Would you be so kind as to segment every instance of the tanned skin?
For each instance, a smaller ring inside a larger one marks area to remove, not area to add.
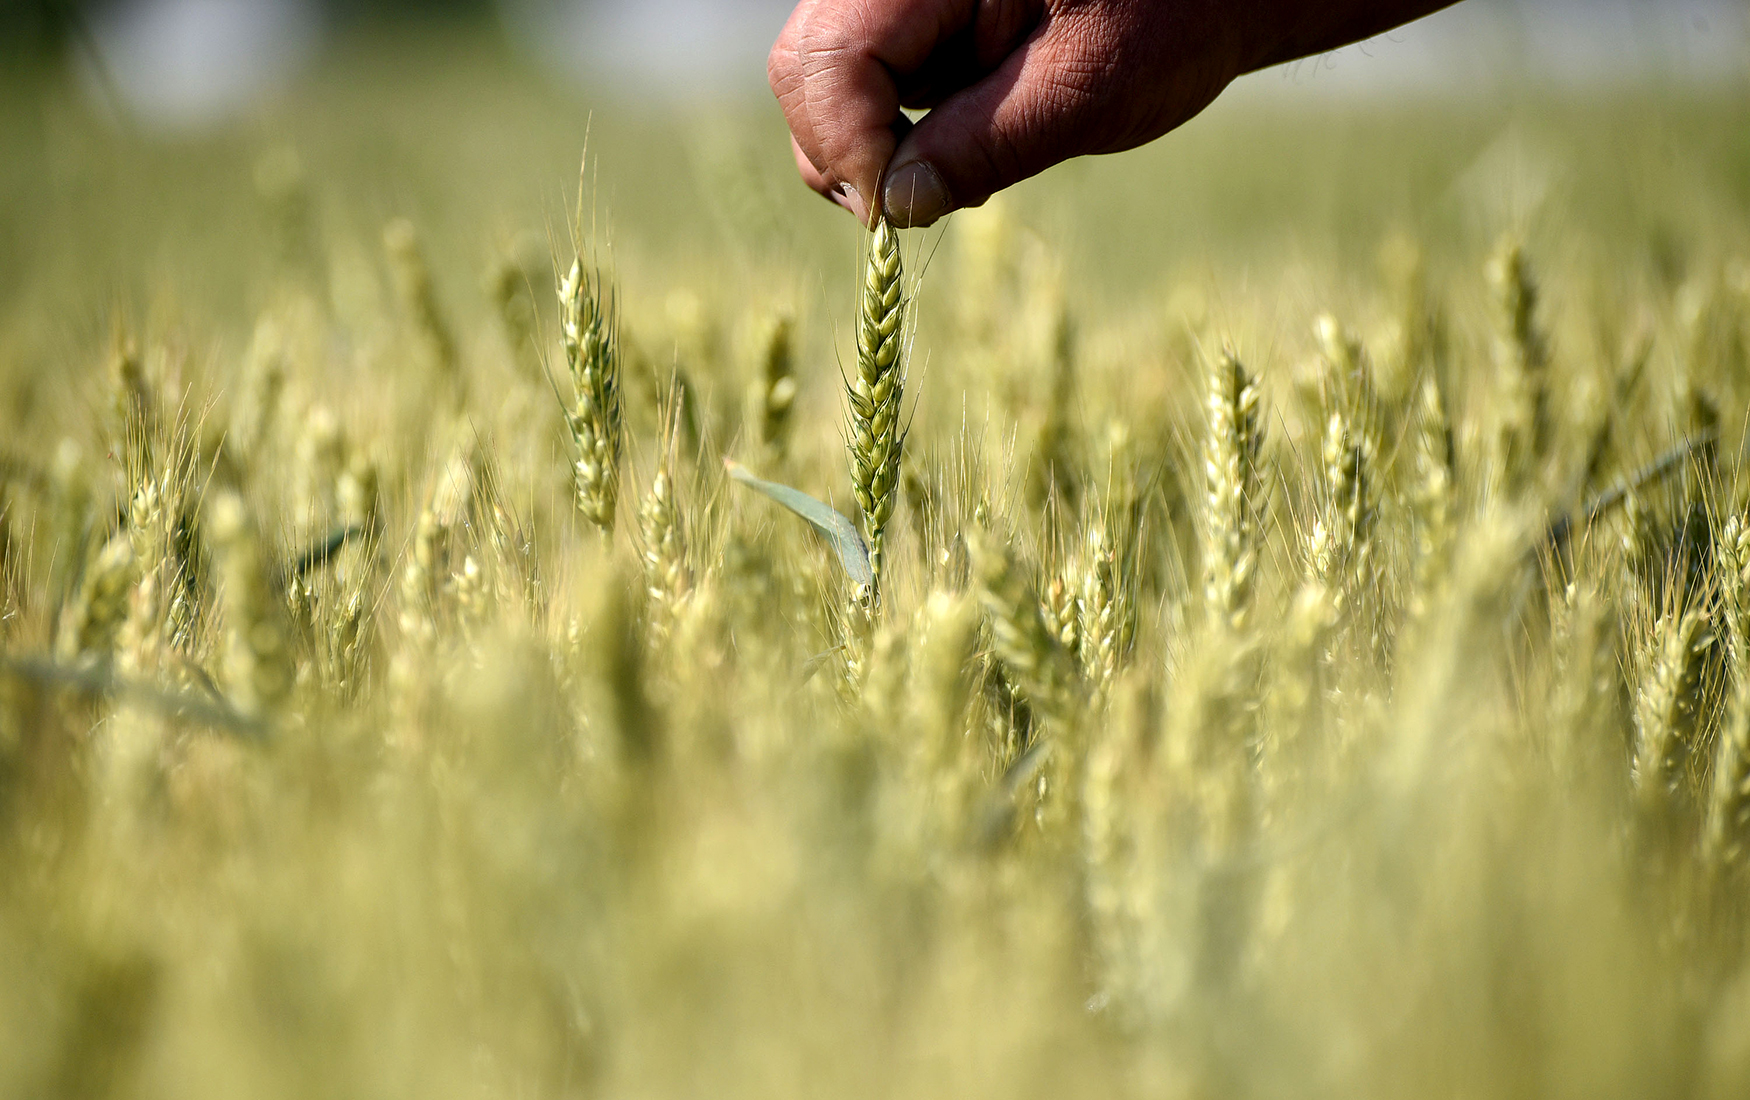
[[[879,210],[898,226],[926,226],[954,209],[978,205],[998,191],[1073,156],[1122,151],[1150,142],[1194,117],[1240,74],[1358,42],[1447,6],[1455,0],[801,0],[771,51],[767,71],[792,133],[795,160],[806,183],[868,224]],[[901,113],[901,107],[930,109],[915,127]]]

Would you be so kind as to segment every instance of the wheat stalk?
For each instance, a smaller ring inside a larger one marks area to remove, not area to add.
[[[462,375],[454,337],[438,302],[430,269],[415,226],[407,218],[397,218],[384,227],[383,242],[403,305],[432,367],[450,389],[450,396],[457,409],[465,406],[467,395],[466,379]]]
[[[1083,779],[1082,839],[1085,868],[1085,895],[1094,948],[1100,962],[1103,993],[1127,1007],[1143,998],[1147,979],[1141,949],[1146,925],[1154,915],[1157,862],[1150,859],[1148,837],[1139,835],[1160,792],[1148,790],[1162,723],[1154,679],[1135,670],[1117,682],[1109,718],[1095,727]]]
[[[1186,843],[1206,859],[1228,858],[1255,827],[1255,775],[1252,758],[1258,723],[1257,652],[1254,640],[1217,628],[1188,653],[1170,688],[1163,746],[1177,790],[1188,812]]]
[[[788,452],[792,414],[798,388],[794,375],[792,322],[788,316],[776,315],[764,320],[755,341],[758,375],[753,388],[753,412],[760,444],[772,461],[782,461]]]
[[[976,659],[979,630],[979,607],[965,595],[936,591],[925,600],[917,615],[917,630],[922,637],[918,647],[918,659],[913,663],[914,709],[928,735],[921,753],[930,769],[949,774],[959,772],[966,756],[964,749],[965,718],[971,690],[970,670]],[[965,777],[956,774],[953,783]]]
[[[1337,609],[1328,590],[1318,581],[1307,581],[1297,591],[1272,652],[1273,670],[1264,704],[1266,748],[1266,774],[1281,795],[1287,779],[1296,775],[1321,745],[1318,738],[1323,729],[1325,717],[1324,705],[1331,632],[1337,624]]]

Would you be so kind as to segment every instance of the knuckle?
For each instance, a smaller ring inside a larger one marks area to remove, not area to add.
[[[843,68],[856,60],[857,50],[842,38],[823,36],[808,36],[798,47],[797,63],[804,79],[816,78]]]
[[[1126,69],[1124,35],[1083,9],[1063,16],[1065,24],[1052,38],[1053,54],[1050,64],[1043,66],[1028,105],[1034,116],[1026,120],[1030,131],[1051,133],[1067,154],[1090,151],[1104,142],[1107,130],[1118,120],[1109,106],[1110,94]]]

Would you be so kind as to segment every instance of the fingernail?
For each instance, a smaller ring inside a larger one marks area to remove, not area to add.
[[[884,211],[889,219],[900,227],[921,227],[929,225],[946,213],[950,204],[948,192],[940,176],[930,164],[924,161],[911,161],[889,172],[884,189]]]
[[[867,225],[869,220],[868,214],[869,210],[868,204],[851,184],[846,181],[838,185],[837,190],[839,204],[851,212],[862,224]]]

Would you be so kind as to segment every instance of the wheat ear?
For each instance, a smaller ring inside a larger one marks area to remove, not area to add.
[[[1741,515],[1728,518],[1715,541],[1721,603],[1728,636],[1732,693],[1717,748],[1705,823],[1704,849],[1714,866],[1739,863],[1743,858],[1745,829],[1750,814],[1750,662],[1750,640],[1744,633],[1750,626],[1750,527]]]
[[[1315,522],[1308,544],[1309,571],[1315,581],[1325,586],[1341,607],[1359,579],[1365,577],[1377,507],[1372,477],[1372,452],[1366,435],[1343,410],[1333,410],[1327,419],[1322,447],[1325,505]]]
[[[1655,625],[1649,664],[1640,687],[1636,717],[1637,732],[1633,760],[1633,783],[1638,802],[1654,818],[1663,818],[1679,795],[1686,759],[1693,746],[1701,690],[1702,658],[1711,640],[1705,632],[1707,617],[1701,610],[1673,611],[1662,616]]]
[[[1414,485],[1411,495],[1415,560],[1410,612],[1417,620],[1424,620],[1437,601],[1450,571],[1456,517],[1455,484],[1455,453],[1453,435],[1438,382],[1430,375],[1421,388],[1419,413],[1414,428]]]
[[[259,720],[272,719],[292,690],[295,675],[283,605],[275,595],[257,531],[239,496],[224,492],[211,505],[209,528],[222,553],[227,633],[224,665],[233,703],[244,716]]]
[[[1501,245],[1487,266],[1486,275],[1496,307],[1498,331],[1496,350],[1500,407],[1500,425],[1493,473],[1499,488],[1513,494],[1523,490],[1546,454],[1551,440],[1547,370],[1550,356],[1537,314],[1539,297],[1537,284],[1519,243],[1509,240]]]
[[[1123,585],[1115,550],[1109,546],[1101,528],[1096,527],[1089,531],[1085,569],[1076,603],[1079,619],[1079,650],[1085,678],[1096,691],[1103,692],[1109,688],[1131,645],[1135,627],[1128,593]]]
[[[574,262],[559,289],[563,348],[574,391],[574,406],[567,420],[578,454],[575,467],[575,490],[579,511],[606,534],[613,532],[619,487],[619,471],[623,440],[617,316],[610,288],[601,273],[586,271],[580,259]]]
[[[1051,634],[1055,637],[1067,655],[1073,660],[1080,657],[1079,617],[1077,613],[1075,589],[1064,576],[1052,577],[1041,596],[1040,607],[1042,618]]]
[[[1718,744],[1705,821],[1704,848],[1710,863],[1717,867],[1740,864],[1744,858],[1746,827],[1750,822],[1750,685],[1741,675],[1735,684]]]
[[[76,598],[68,607],[57,638],[57,653],[64,661],[89,656],[105,661],[111,656],[117,636],[128,611],[129,594],[138,576],[139,566],[133,544],[126,533],[119,533],[107,542],[85,572]]]
[[[976,578],[978,595],[990,625],[993,650],[1036,712],[1056,721],[1066,718],[1073,700],[1073,668],[1061,642],[1045,620],[1043,605],[1016,564],[1008,547],[994,533],[976,528],[968,537],[968,551]]]
[[[884,532],[894,506],[904,434],[900,421],[902,393],[905,379],[902,272],[898,233],[883,219],[874,232],[863,285],[857,335],[857,358],[854,376],[846,382],[850,410],[848,432],[853,491],[862,513],[863,533],[868,543],[875,590],[879,597],[885,557]]]
[[[1209,370],[1208,427],[1203,449],[1206,490],[1206,508],[1202,554],[1205,600],[1210,617],[1236,630],[1243,629],[1250,604],[1261,539],[1260,514],[1263,501],[1263,422],[1261,389],[1231,350],[1224,350]]]
[[[679,415],[678,406],[670,421],[654,477],[639,510],[639,523],[648,595],[650,600],[650,624],[654,637],[666,638],[671,634],[677,617],[692,588],[692,574],[688,565],[685,531],[675,494],[672,464],[675,430]]]
[[[1369,570],[1379,506],[1378,468],[1379,441],[1375,404],[1366,364],[1358,343],[1342,331],[1340,324],[1327,315],[1319,319],[1318,328],[1324,354],[1330,405],[1322,445],[1324,501],[1309,542],[1310,571],[1315,582],[1323,585],[1340,610],[1346,607],[1352,594],[1366,591],[1371,582]]]

